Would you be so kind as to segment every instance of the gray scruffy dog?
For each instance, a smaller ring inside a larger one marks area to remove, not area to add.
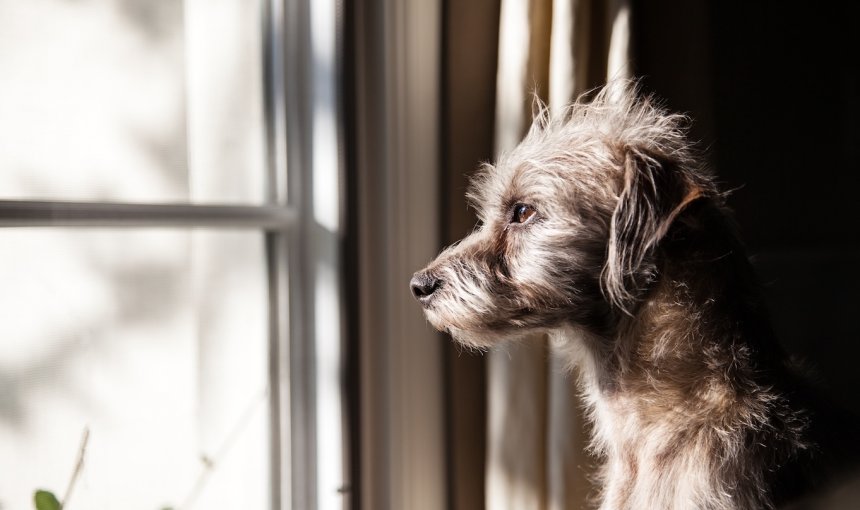
[[[668,114],[647,98],[640,99],[634,86],[617,83],[599,92],[591,102],[576,102],[562,115],[540,114],[520,145],[483,169],[473,181],[469,195],[481,222],[474,232],[444,252],[410,281],[430,323],[465,345],[483,350],[503,340],[542,332],[566,346],[563,354],[576,371],[593,430],[592,447],[604,460],[599,481],[601,509],[755,509],[776,507],[818,486],[837,461],[826,452],[836,429],[818,424],[842,419],[817,409],[815,397],[798,385],[770,328],[755,279],[720,193],[697,159],[687,139],[684,116]],[[852,450],[834,440],[837,449]]]

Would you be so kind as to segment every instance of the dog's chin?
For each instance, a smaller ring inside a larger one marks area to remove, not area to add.
[[[543,329],[536,330],[523,328],[517,328],[504,331],[486,330],[468,330],[453,328],[448,328],[447,333],[449,333],[456,342],[468,348],[483,351],[512,342],[522,341],[535,335],[541,335],[547,332]]]
[[[500,335],[490,331],[479,323],[474,323],[464,324],[465,321],[460,320],[456,317],[447,316],[434,307],[429,307],[424,310],[426,319],[438,331],[448,334],[457,342],[462,345],[471,349],[486,350],[496,344],[501,340]]]
[[[518,327],[513,326],[502,330],[480,323],[463,324],[455,318],[444,317],[433,309],[425,309],[425,316],[433,327],[439,331],[448,334],[458,343],[470,349],[485,351],[495,346],[512,340],[516,341],[539,331],[532,331],[528,328]]]
[[[496,345],[503,340],[495,334],[488,334],[487,332],[466,330],[457,328],[449,327],[446,332],[458,343],[470,349],[485,351]]]
[[[531,328],[524,325],[518,325],[513,323],[504,325],[506,321],[499,317],[493,317],[493,323],[485,321],[483,317],[476,315],[465,316],[446,306],[447,302],[441,301],[424,307],[424,315],[432,326],[439,331],[448,334],[459,344],[470,349],[487,350],[497,345],[512,341],[516,341],[537,332]]]

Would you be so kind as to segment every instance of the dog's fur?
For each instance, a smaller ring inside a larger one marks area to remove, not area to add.
[[[568,363],[575,368],[593,427],[592,448],[605,459],[599,484],[601,509],[759,509],[782,504],[818,483],[831,459],[824,455],[817,420],[811,397],[797,385],[767,321],[755,279],[720,193],[686,140],[684,116],[668,114],[647,98],[639,98],[635,86],[616,83],[587,102],[576,102],[563,115],[551,116],[544,108],[520,145],[483,169],[473,181],[469,196],[481,221],[476,230],[415,275],[411,284],[431,324],[465,345],[483,350],[502,340],[543,332],[565,342]]]

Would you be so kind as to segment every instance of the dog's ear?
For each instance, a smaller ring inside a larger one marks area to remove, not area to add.
[[[602,276],[603,288],[610,302],[627,312],[643,282],[648,279],[653,268],[647,261],[654,248],[665,235],[678,215],[692,202],[704,196],[704,190],[674,163],[658,156],[651,156],[635,149],[628,149],[625,154],[624,165],[623,187],[611,219],[607,256]]]

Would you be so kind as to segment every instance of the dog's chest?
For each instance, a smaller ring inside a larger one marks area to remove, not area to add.
[[[672,423],[650,422],[641,419],[630,406],[622,402],[605,402],[595,407],[595,426],[596,440],[607,458],[603,472],[604,489],[602,509],[681,508],[711,508],[706,500],[713,498],[714,473],[708,459],[707,447],[694,436],[685,436]]]

